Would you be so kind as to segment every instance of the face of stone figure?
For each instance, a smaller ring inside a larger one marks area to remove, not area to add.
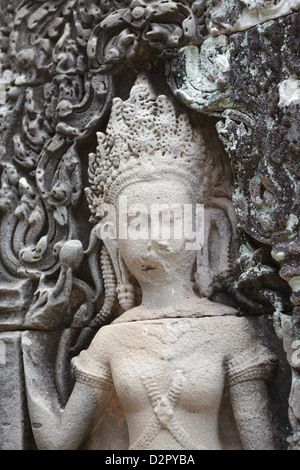
[[[196,255],[196,251],[186,249],[186,243],[192,239],[186,235],[186,221],[183,216],[185,204],[192,206],[192,202],[185,185],[182,181],[174,180],[166,180],[164,181],[141,182],[129,185],[121,192],[118,205],[119,227],[125,234],[127,229],[127,238],[117,240],[119,252],[130,272],[141,282],[148,282],[154,284],[166,284],[175,282],[179,280],[190,281],[192,268]],[[122,217],[126,203],[128,208],[127,219]]]

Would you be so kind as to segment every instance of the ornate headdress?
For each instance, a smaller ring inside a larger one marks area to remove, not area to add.
[[[97,213],[97,208],[103,203],[113,204],[121,190],[130,184],[140,181],[151,181],[175,176],[183,179],[196,201],[200,203],[204,201],[209,191],[209,176],[212,170],[211,161],[206,154],[204,142],[199,130],[193,129],[186,114],[177,114],[174,106],[170,99],[164,95],[153,97],[148,84],[141,83],[133,86],[128,101],[123,101],[119,98],[114,98],[110,119],[105,133],[97,133],[98,143],[96,154],[90,154],[89,171],[90,188],[86,191],[92,214],[97,219],[101,215]]]
[[[127,102],[115,97],[113,102],[110,119],[105,133],[97,133],[98,144],[96,152],[89,155],[89,177],[90,187],[85,190],[94,222],[102,218],[102,204],[115,204],[120,193],[127,186],[136,182],[181,178],[195,203],[204,203],[210,195],[211,180],[213,172],[212,161],[206,151],[203,138],[199,130],[193,128],[186,114],[178,114],[171,100],[166,95],[154,96],[148,82],[139,76],[138,82],[133,87]],[[112,245],[109,249],[104,245],[102,249],[101,264],[106,293],[103,307],[94,320],[94,324],[100,324],[110,316],[117,295],[121,306],[126,310],[134,306],[134,287],[127,276],[126,272],[120,264],[121,260],[116,251],[117,247]]]

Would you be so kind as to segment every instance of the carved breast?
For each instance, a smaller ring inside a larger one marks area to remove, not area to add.
[[[220,329],[220,318],[208,318],[188,319],[169,319],[127,323],[115,325],[114,337],[118,339],[118,348],[113,351],[110,361],[113,382],[127,419],[133,449],[145,448],[156,445],[161,448],[166,439],[173,448],[201,448],[202,434],[206,432],[210,437],[208,445],[219,448],[217,421],[225,384],[225,369],[224,362],[230,348],[228,338],[224,338],[224,331]]]
[[[129,410],[133,407],[135,411],[139,402],[144,406],[146,395],[151,402],[159,401],[159,397],[172,394],[172,390],[176,388],[176,407],[185,408],[192,412],[198,412],[212,408],[217,410],[222,396],[224,385],[224,350],[220,346],[220,341],[213,332],[203,328],[203,319],[182,319],[178,320],[166,319],[159,321],[136,322],[129,324],[115,325],[119,330],[124,329],[123,334],[118,331],[119,343],[118,350],[114,352],[111,358],[111,369],[115,387],[124,407]]]
[[[83,374],[86,380],[97,383],[100,388],[113,385],[120,401],[127,421],[131,449],[221,449],[218,432],[218,422],[220,407],[225,387],[231,387],[240,382],[261,378],[269,374],[272,361],[266,348],[261,345],[248,320],[231,315],[212,315],[214,316],[189,317],[117,322],[102,328],[96,336],[89,349],[74,360],[74,364],[78,379]]]

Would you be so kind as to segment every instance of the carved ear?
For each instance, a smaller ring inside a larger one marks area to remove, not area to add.
[[[117,290],[118,298],[121,308],[126,311],[134,307],[135,305],[135,288],[129,280],[130,274],[119,252],[117,240],[113,239],[106,238],[103,242],[108,252],[114,267],[115,272],[117,280]]]
[[[106,216],[98,225],[96,231],[99,238],[102,239],[104,244],[111,259],[112,265],[114,268],[117,281],[117,293],[120,306],[124,310],[128,310],[135,306],[135,288],[129,280],[130,274],[119,252],[116,229],[116,214],[114,208],[110,206],[103,206],[102,209],[107,212]]]
[[[108,252],[112,262],[115,272],[118,284],[121,282],[121,274],[119,264],[119,260],[118,247],[117,240],[113,238],[107,238],[102,240]]]
[[[102,204],[99,210],[101,214],[102,218],[98,223],[96,228],[96,232],[98,239],[102,240],[108,252],[115,270],[118,283],[120,279],[120,271],[118,268],[118,246],[117,239],[116,216],[116,212],[114,207],[106,204]]]
[[[204,225],[205,235],[204,246],[197,254],[197,270],[195,274],[195,280],[201,294],[207,297],[212,295],[216,281],[225,276],[231,271],[230,248],[230,241],[232,237],[230,221],[223,210],[215,208],[207,208],[205,211],[205,221]]]
[[[120,305],[125,311],[135,307],[135,289],[134,285],[130,281],[130,273],[123,260],[119,252],[119,263],[118,265],[120,270],[121,280],[120,284],[118,284],[117,290],[118,298]]]

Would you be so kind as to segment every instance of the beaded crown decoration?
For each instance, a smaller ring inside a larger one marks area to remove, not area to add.
[[[161,95],[155,98],[146,83],[134,85],[127,101],[118,98],[114,99],[110,118],[105,134],[98,131],[97,136],[98,144],[96,152],[89,155],[89,178],[90,186],[86,192],[92,214],[96,220],[102,216],[97,210],[102,203],[113,204],[121,190],[128,185],[135,182],[181,178],[186,184],[195,202],[201,203],[206,199],[209,189],[210,176],[212,171],[211,162],[206,152],[203,138],[199,130],[192,127],[186,114],[177,114],[174,104],[167,96]]]

